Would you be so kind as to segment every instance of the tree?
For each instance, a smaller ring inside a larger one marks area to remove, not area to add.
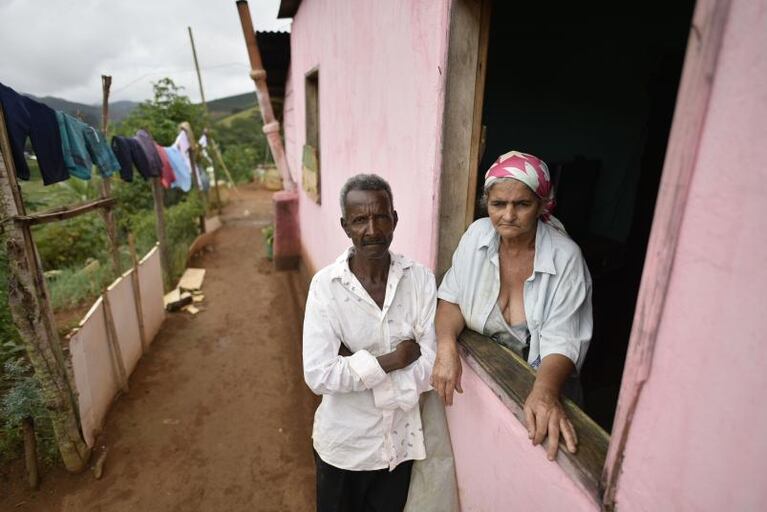
[[[193,104],[188,96],[180,94],[183,87],[176,86],[172,79],[166,77],[153,84],[153,98],[139,104],[117,127],[116,133],[131,136],[139,129],[145,129],[152,135],[158,144],[165,146],[172,144],[178,134],[178,123],[185,121],[189,121],[196,135],[200,133],[204,122],[204,111],[202,106]]]
[[[48,304],[48,292],[40,268],[40,262],[35,250],[29,226],[10,221],[6,228],[5,244],[9,267],[8,272],[9,304],[14,321],[40,387],[43,402],[51,420],[62,460],[68,471],[80,472],[86,467],[91,451],[83,439],[80,429],[74,379],[66,364],[52,313]],[[19,213],[8,171],[5,166],[5,157],[10,155],[0,155],[0,217],[11,218]]]

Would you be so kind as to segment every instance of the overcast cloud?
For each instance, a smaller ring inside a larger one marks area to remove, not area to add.
[[[246,49],[234,0],[0,0],[0,81],[18,91],[39,96],[54,96],[88,104],[101,103],[101,74],[113,76],[111,100],[143,100],[151,96],[151,82],[166,76],[171,77],[195,103],[200,99],[187,27],[192,26],[207,100],[252,91]],[[276,20],[279,0],[250,0],[249,5],[256,30],[289,30],[290,20]]]

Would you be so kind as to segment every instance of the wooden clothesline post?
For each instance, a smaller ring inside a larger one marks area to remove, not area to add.
[[[106,208],[101,211],[106,225],[109,247],[114,275],[118,277],[121,273],[121,267],[118,242],[117,239],[117,229],[113,210],[110,208]],[[102,135],[106,140],[109,120],[109,115],[108,111],[110,87],[111,87],[112,77],[107,75],[102,75]],[[111,177],[102,175],[101,186],[101,197],[105,199],[111,197]]]
[[[38,253],[32,236],[30,223],[16,221],[17,217],[27,215],[16,177],[16,171],[11,151],[4,111],[0,104],[0,216],[11,221],[4,224],[5,240],[9,264],[8,286],[9,304],[14,321],[42,392],[43,399],[50,416],[59,450],[66,469],[71,472],[79,472],[86,468],[91,452],[84,440],[80,430],[78,402],[75,393],[74,379],[66,364],[49,299],[49,295]]]

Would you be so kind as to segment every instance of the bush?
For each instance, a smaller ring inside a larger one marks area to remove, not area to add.
[[[176,204],[165,209],[165,226],[166,242],[169,248],[170,281],[175,282],[185,270],[187,252],[191,244],[199,233],[199,218],[204,212],[202,203],[198,193],[194,192],[187,195],[185,199]],[[150,250],[157,243],[156,230],[156,218],[153,211],[142,211],[128,218],[128,228],[133,232],[136,239],[137,250],[142,254]]]
[[[253,178],[253,172],[260,160],[259,153],[256,149],[245,144],[229,145],[223,152],[222,157],[229,170],[233,180],[237,183],[250,182]]]
[[[64,221],[41,225],[33,228],[33,235],[39,251],[44,270],[58,269],[81,266],[87,258],[96,255],[101,255],[104,259],[108,253],[106,229],[102,217],[96,213],[81,216]]]

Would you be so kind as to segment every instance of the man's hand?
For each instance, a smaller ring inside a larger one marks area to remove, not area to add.
[[[392,352],[377,357],[377,360],[382,369],[387,373],[407,367],[418,359],[421,354],[419,344],[413,340],[404,340],[398,344]]]
[[[404,340],[397,345],[394,352],[399,358],[400,365],[401,365],[399,369],[405,368],[417,360],[421,356],[420,346],[415,340]]]
[[[554,460],[558,452],[560,433],[564,440],[569,453],[576,453],[578,440],[575,430],[565,412],[556,390],[536,383],[527,398],[524,407],[525,421],[528,432],[528,436],[532,441],[533,445],[539,445],[547,436],[549,440],[546,457],[550,460]]]
[[[437,392],[446,405],[452,405],[453,401],[453,391],[463,393],[461,385],[462,365],[457,350],[455,342],[450,343],[439,341],[435,362],[433,367],[431,380],[432,386]]]

